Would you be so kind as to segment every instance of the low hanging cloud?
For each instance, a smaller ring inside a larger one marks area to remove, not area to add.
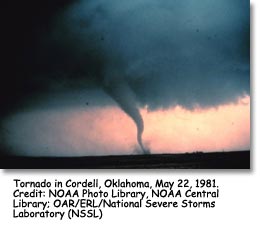
[[[59,91],[69,92],[71,90],[102,90],[104,85],[109,85],[117,79],[124,79],[136,96],[138,103],[152,110],[179,105],[189,109],[196,106],[209,107],[236,101],[239,97],[250,94],[250,5],[248,0],[203,0],[199,1],[191,0],[134,0],[130,1],[124,0],[107,1],[103,0],[70,0],[56,1],[46,0],[39,3],[16,1],[16,9],[11,5],[5,12],[7,19],[3,30],[3,34],[7,44],[3,52],[9,64],[4,66],[5,71],[2,75],[7,77],[2,91],[7,90],[12,94],[2,93],[4,106],[11,107],[15,106],[31,97],[35,98],[35,104],[39,94],[47,95]],[[12,13],[17,16],[11,18]]]
[[[236,101],[239,98],[249,93],[250,82],[249,69],[250,31],[249,2],[245,0],[196,1],[192,0],[159,1],[155,0],[111,1],[100,0],[96,1],[79,1],[70,5],[56,16],[51,25],[52,34],[41,41],[46,51],[46,55],[51,54],[48,60],[46,69],[56,70],[60,67],[60,73],[66,76],[65,86],[71,81],[78,82],[81,87],[93,88],[113,85],[117,81],[124,80],[134,92],[139,103],[151,109],[165,108],[176,105],[191,109],[197,106],[209,107]]]

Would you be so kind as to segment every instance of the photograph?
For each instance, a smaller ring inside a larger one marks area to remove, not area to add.
[[[4,1],[2,6],[1,49],[2,58],[0,93],[0,164],[2,169],[250,169],[252,164],[250,156],[251,133],[250,124],[250,15],[250,0],[244,0],[112,0],[53,0],[23,1]]]

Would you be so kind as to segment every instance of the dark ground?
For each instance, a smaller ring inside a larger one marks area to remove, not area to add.
[[[157,168],[166,169],[250,169],[250,151],[238,151],[236,152],[225,152],[203,153],[201,152],[197,153],[175,154],[161,154],[139,155],[130,155],[108,156],[99,156],[77,157],[28,157],[0,156],[0,166],[4,169],[150,169],[159,169]]]

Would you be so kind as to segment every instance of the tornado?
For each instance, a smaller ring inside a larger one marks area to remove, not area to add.
[[[78,72],[82,71],[82,76],[86,76],[86,82],[91,84],[94,83],[98,87],[102,88],[135,123],[137,130],[137,142],[143,154],[148,154],[149,152],[144,145],[142,140],[142,136],[144,129],[144,124],[143,119],[139,110],[138,101],[135,94],[129,84],[128,80],[134,77],[129,69],[133,64],[128,55],[130,51],[128,46],[121,46],[118,41],[125,41],[124,44],[129,44],[128,39],[123,37],[121,32],[119,35],[117,29],[123,29],[122,26],[128,23],[125,17],[122,18],[123,21],[118,24],[118,22],[115,17],[120,12],[114,12],[114,7],[110,8],[105,2],[91,1],[80,1],[76,4],[74,4],[63,12],[62,11],[61,17],[57,22],[57,28],[53,35],[55,41],[66,40],[60,45],[65,44],[69,47],[73,47],[70,58],[75,56],[74,60],[78,60],[80,67]],[[129,6],[127,4],[124,8]]]
[[[137,129],[137,141],[140,147],[143,154],[147,154],[150,152],[143,146],[142,136],[144,129],[144,122],[138,107],[135,95],[131,89],[126,81],[122,78],[117,78],[115,79],[109,80],[104,86],[104,90],[108,95],[114,99],[114,100],[127,115],[133,120],[136,125]]]

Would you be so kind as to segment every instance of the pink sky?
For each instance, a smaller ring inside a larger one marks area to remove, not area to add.
[[[58,110],[35,110],[17,114],[8,120],[5,127],[9,132],[7,140],[9,145],[16,151],[23,154],[33,155],[36,153],[40,155],[70,155],[75,156],[109,154],[127,154],[136,153],[137,144],[136,141],[136,128],[134,123],[121,109],[116,106],[107,106],[105,107],[83,108],[78,108]],[[149,148],[152,153],[178,153],[200,151],[216,151],[243,150],[250,149],[250,97],[241,98],[236,104],[223,105],[216,108],[204,109],[196,109],[192,111],[187,110],[178,106],[164,110],[158,110],[149,112],[145,109],[141,110],[145,126],[143,137],[144,144]]]

